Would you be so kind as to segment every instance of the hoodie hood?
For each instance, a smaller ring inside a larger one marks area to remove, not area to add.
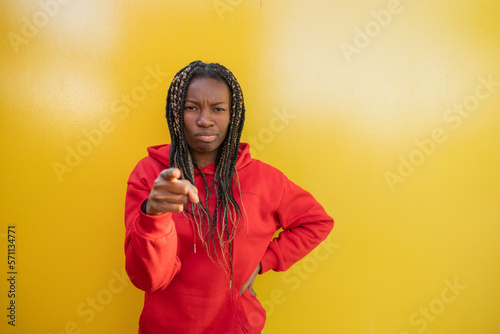
[[[166,166],[169,166],[170,150],[171,144],[164,144],[162,145],[152,146],[147,148],[149,156],[160,162]],[[239,171],[253,161],[250,154],[250,147],[248,143],[240,143],[239,148],[239,153],[236,165],[236,169]],[[214,174],[214,169],[215,163],[201,169],[206,173],[209,174]]]

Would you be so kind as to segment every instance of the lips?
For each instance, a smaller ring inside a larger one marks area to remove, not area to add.
[[[211,142],[216,139],[216,137],[219,135],[215,132],[211,131],[200,131],[195,134],[195,136],[199,141],[206,142],[206,143]]]

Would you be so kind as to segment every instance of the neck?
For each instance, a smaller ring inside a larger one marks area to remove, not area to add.
[[[191,152],[193,161],[195,161],[197,165],[204,168],[205,167],[216,162],[217,152],[211,152],[209,153],[198,153],[194,154],[192,153]]]

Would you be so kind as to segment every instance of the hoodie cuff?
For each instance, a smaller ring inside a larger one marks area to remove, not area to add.
[[[261,263],[261,269],[259,273],[260,274],[262,274],[270,270],[275,270],[278,268],[279,262],[278,258],[275,253],[270,249],[272,248],[268,248],[265,253],[260,263]]]
[[[163,237],[167,235],[172,232],[174,225],[172,221],[172,213],[168,212],[158,215],[149,215],[143,212],[142,210],[144,203],[143,201],[138,209],[139,213],[139,217],[136,223],[136,229],[139,234],[147,238],[154,239],[158,239]]]

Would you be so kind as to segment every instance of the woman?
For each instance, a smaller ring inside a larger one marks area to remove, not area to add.
[[[239,143],[246,113],[241,88],[231,72],[223,66],[195,61],[179,71],[173,79],[167,95],[166,115],[171,137],[171,144],[148,147],[149,156],[141,160],[132,172],[128,181],[126,204],[126,270],[133,284],[145,292],[145,301],[139,324],[139,333],[260,333],[265,324],[265,311],[257,299],[253,287],[256,276],[270,270],[283,271],[303,257],[326,238],[333,226],[333,221],[311,195],[287,179],[279,170],[250,157],[248,144]],[[274,232],[283,229],[278,238],[273,239]]]

